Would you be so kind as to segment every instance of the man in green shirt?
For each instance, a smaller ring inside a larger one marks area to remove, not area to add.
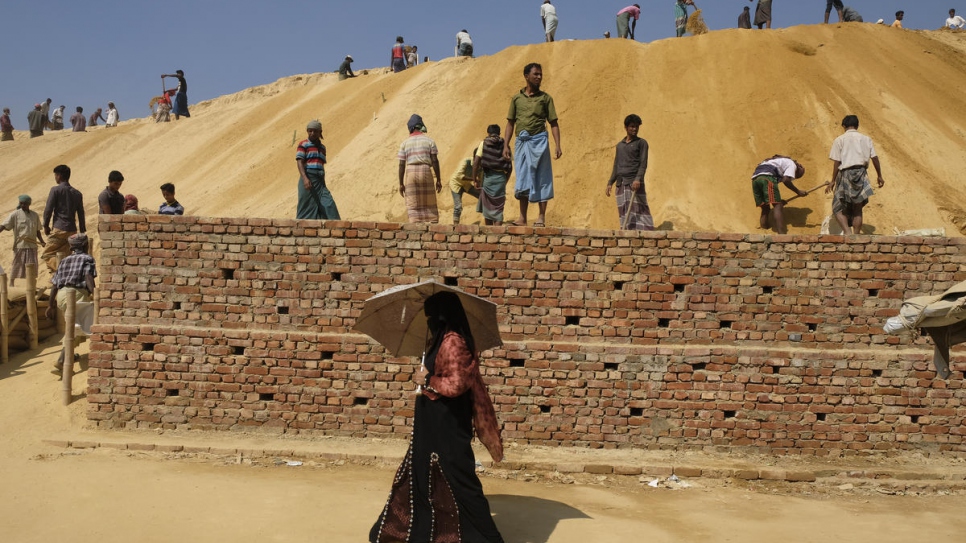
[[[503,154],[506,160],[511,160],[509,143],[515,133],[517,140],[515,148],[517,174],[515,190],[515,197],[520,201],[520,218],[514,225],[527,225],[528,204],[533,201],[539,205],[539,215],[533,226],[544,226],[547,202],[554,197],[552,168],[546,126],[549,122],[555,145],[555,156],[558,160],[562,155],[558,119],[553,100],[550,95],[540,90],[542,79],[542,66],[532,62],[523,69],[527,86],[512,98],[507,118],[506,137]]]

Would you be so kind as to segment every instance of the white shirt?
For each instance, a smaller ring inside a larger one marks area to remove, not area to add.
[[[767,164],[776,167],[781,173],[781,177],[788,177],[794,179],[796,176],[797,170],[797,166],[793,160],[788,158],[775,158],[764,161],[762,164]]]
[[[546,18],[550,16],[556,18],[556,11],[555,7],[551,4],[543,4],[541,7],[541,17]]]
[[[109,109],[106,120],[106,126],[117,126],[118,120],[118,113],[116,109]]]
[[[871,158],[877,157],[871,138],[860,133],[854,129],[849,129],[843,134],[835,139],[832,146],[829,158],[834,161],[840,162],[840,168],[842,169],[860,166],[867,167]]]
[[[472,41],[470,35],[465,32],[459,32],[456,37],[458,44],[464,44],[472,45]]]
[[[962,29],[966,24],[966,19],[958,15],[947,19],[946,22],[946,27],[951,28],[958,28]]]

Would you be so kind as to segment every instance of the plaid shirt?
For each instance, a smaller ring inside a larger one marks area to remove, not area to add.
[[[76,253],[76,252],[62,259],[52,279],[52,284],[59,289],[67,287],[71,287],[87,289],[86,277],[89,275],[96,277],[96,266],[94,258],[90,255],[86,253]]]

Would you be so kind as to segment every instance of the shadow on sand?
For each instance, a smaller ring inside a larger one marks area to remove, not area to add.
[[[546,543],[554,532],[559,522],[566,519],[587,519],[591,518],[580,510],[564,503],[535,497],[511,495],[492,495],[488,498],[495,521],[505,541],[524,543]]]

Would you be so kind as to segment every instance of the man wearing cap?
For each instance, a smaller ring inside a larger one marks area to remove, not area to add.
[[[108,111],[107,118],[105,123],[107,127],[116,127],[118,123],[119,119],[118,112],[113,102],[108,102]]]
[[[40,103],[36,103],[33,110],[28,113],[28,123],[30,138],[42,136],[46,123],[46,119],[41,110],[42,106]]]
[[[119,191],[124,179],[120,171],[110,171],[108,178],[108,185],[99,195],[98,200],[99,210],[100,214],[124,214],[124,197]]]
[[[439,223],[439,217],[436,196],[442,189],[438,150],[434,141],[426,135],[427,130],[420,115],[414,113],[406,124],[410,135],[401,145],[397,157],[399,161],[399,194],[405,198],[409,223],[418,223],[422,222]],[[434,173],[436,181],[434,188],[433,181]]]
[[[296,155],[297,166],[300,174],[298,188],[297,219],[320,220],[341,220],[335,201],[326,186],[325,177],[326,149],[322,142],[322,124],[317,120],[312,120],[307,124],[306,129],[308,138],[299,143]]]
[[[347,55],[344,60],[340,66],[338,71],[339,75],[339,81],[344,80],[348,78],[356,77],[351,68],[351,64],[354,60],[351,55]]]
[[[45,316],[50,320],[55,320],[58,307],[63,312],[66,308],[68,291],[75,291],[75,302],[91,302],[93,291],[95,287],[96,265],[94,258],[88,254],[88,236],[84,233],[78,233],[69,237],[68,242],[72,253],[61,261],[51,280],[52,284],[50,295],[50,300],[56,300],[56,304],[49,303]],[[64,358],[62,351],[51,373],[60,374],[63,368]]]
[[[41,256],[52,273],[56,270],[61,259],[69,254],[68,241],[69,236],[77,232],[82,233],[86,232],[85,216],[82,193],[69,184],[71,169],[65,165],[59,165],[53,169],[56,185],[52,187],[49,193],[43,216],[43,228],[49,242]]]
[[[18,206],[0,226],[0,231],[9,230],[14,233],[14,241],[13,245],[14,257],[11,275],[11,287],[17,278],[26,278],[25,268],[27,264],[37,265],[37,244],[46,245],[40,230],[40,219],[37,213],[29,209],[32,201],[30,195],[20,195],[18,199]]]

